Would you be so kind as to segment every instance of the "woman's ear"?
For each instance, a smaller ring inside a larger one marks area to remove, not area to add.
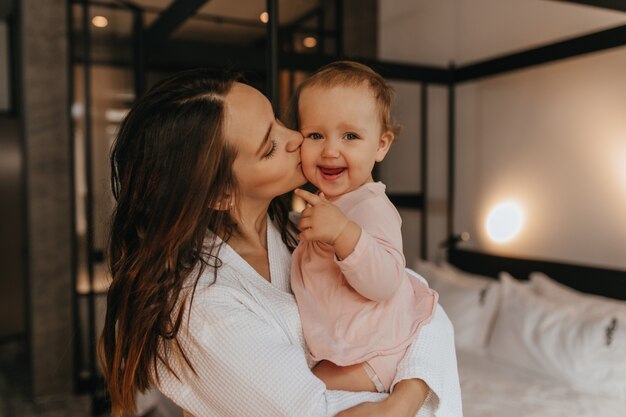
[[[232,195],[225,195],[222,199],[218,200],[211,208],[217,211],[228,211],[232,209],[234,207],[235,203],[235,197]]]
[[[392,131],[385,131],[379,140],[378,147],[376,155],[376,162],[381,162],[385,157],[390,148],[391,145],[394,140],[395,136]]]

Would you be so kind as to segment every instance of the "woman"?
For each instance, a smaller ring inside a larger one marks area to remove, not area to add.
[[[275,117],[269,101],[255,89],[226,74],[204,70],[183,72],[163,81],[139,99],[122,124],[112,155],[112,186],[117,205],[112,224],[109,260],[113,278],[108,296],[106,322],[101,341],[101,360],[115,413],[133,412],[136,392],[155,386],[192,416],[208,416],[414,416],[419,408],[422,415],[461,416],[452,327],[440,308],[400,365],[392,395],[326,391],[324,384],[309,371],[297,308],[289,286],[290,253],[296,243],[286,210],[276,198],[304,183],[299,152],[302,135],[283,126]]]

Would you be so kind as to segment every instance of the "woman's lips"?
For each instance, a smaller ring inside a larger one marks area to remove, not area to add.
[[[319,166],[318,168],[320,171],[323,177],[328,180],[333,180],[339,177],[346,169],[345,167],[323,167]]]

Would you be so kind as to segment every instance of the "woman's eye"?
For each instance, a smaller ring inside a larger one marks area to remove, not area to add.
[[[305,136],[308,138],[316,140],[321,139],[322,139],[322,135],[318,133],[312,133]]]
[[[269,158],[273,157],[277,148],[277,144],[276,140],[272,140],[272,145],[270,151],[264,156],[265,158]]]
[[[349,140],[353,140],[358,139],[358,135],[357,135],[353,133],[347,133],[345,136],[345,138]]]

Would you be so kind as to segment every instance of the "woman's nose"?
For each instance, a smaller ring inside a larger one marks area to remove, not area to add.
[[[290,129],[286,129],[288,130],[288,137],[287,141],[286,150],[289,152],[293,152],[298,151],[303,141],[303,137],[301,133]]]

